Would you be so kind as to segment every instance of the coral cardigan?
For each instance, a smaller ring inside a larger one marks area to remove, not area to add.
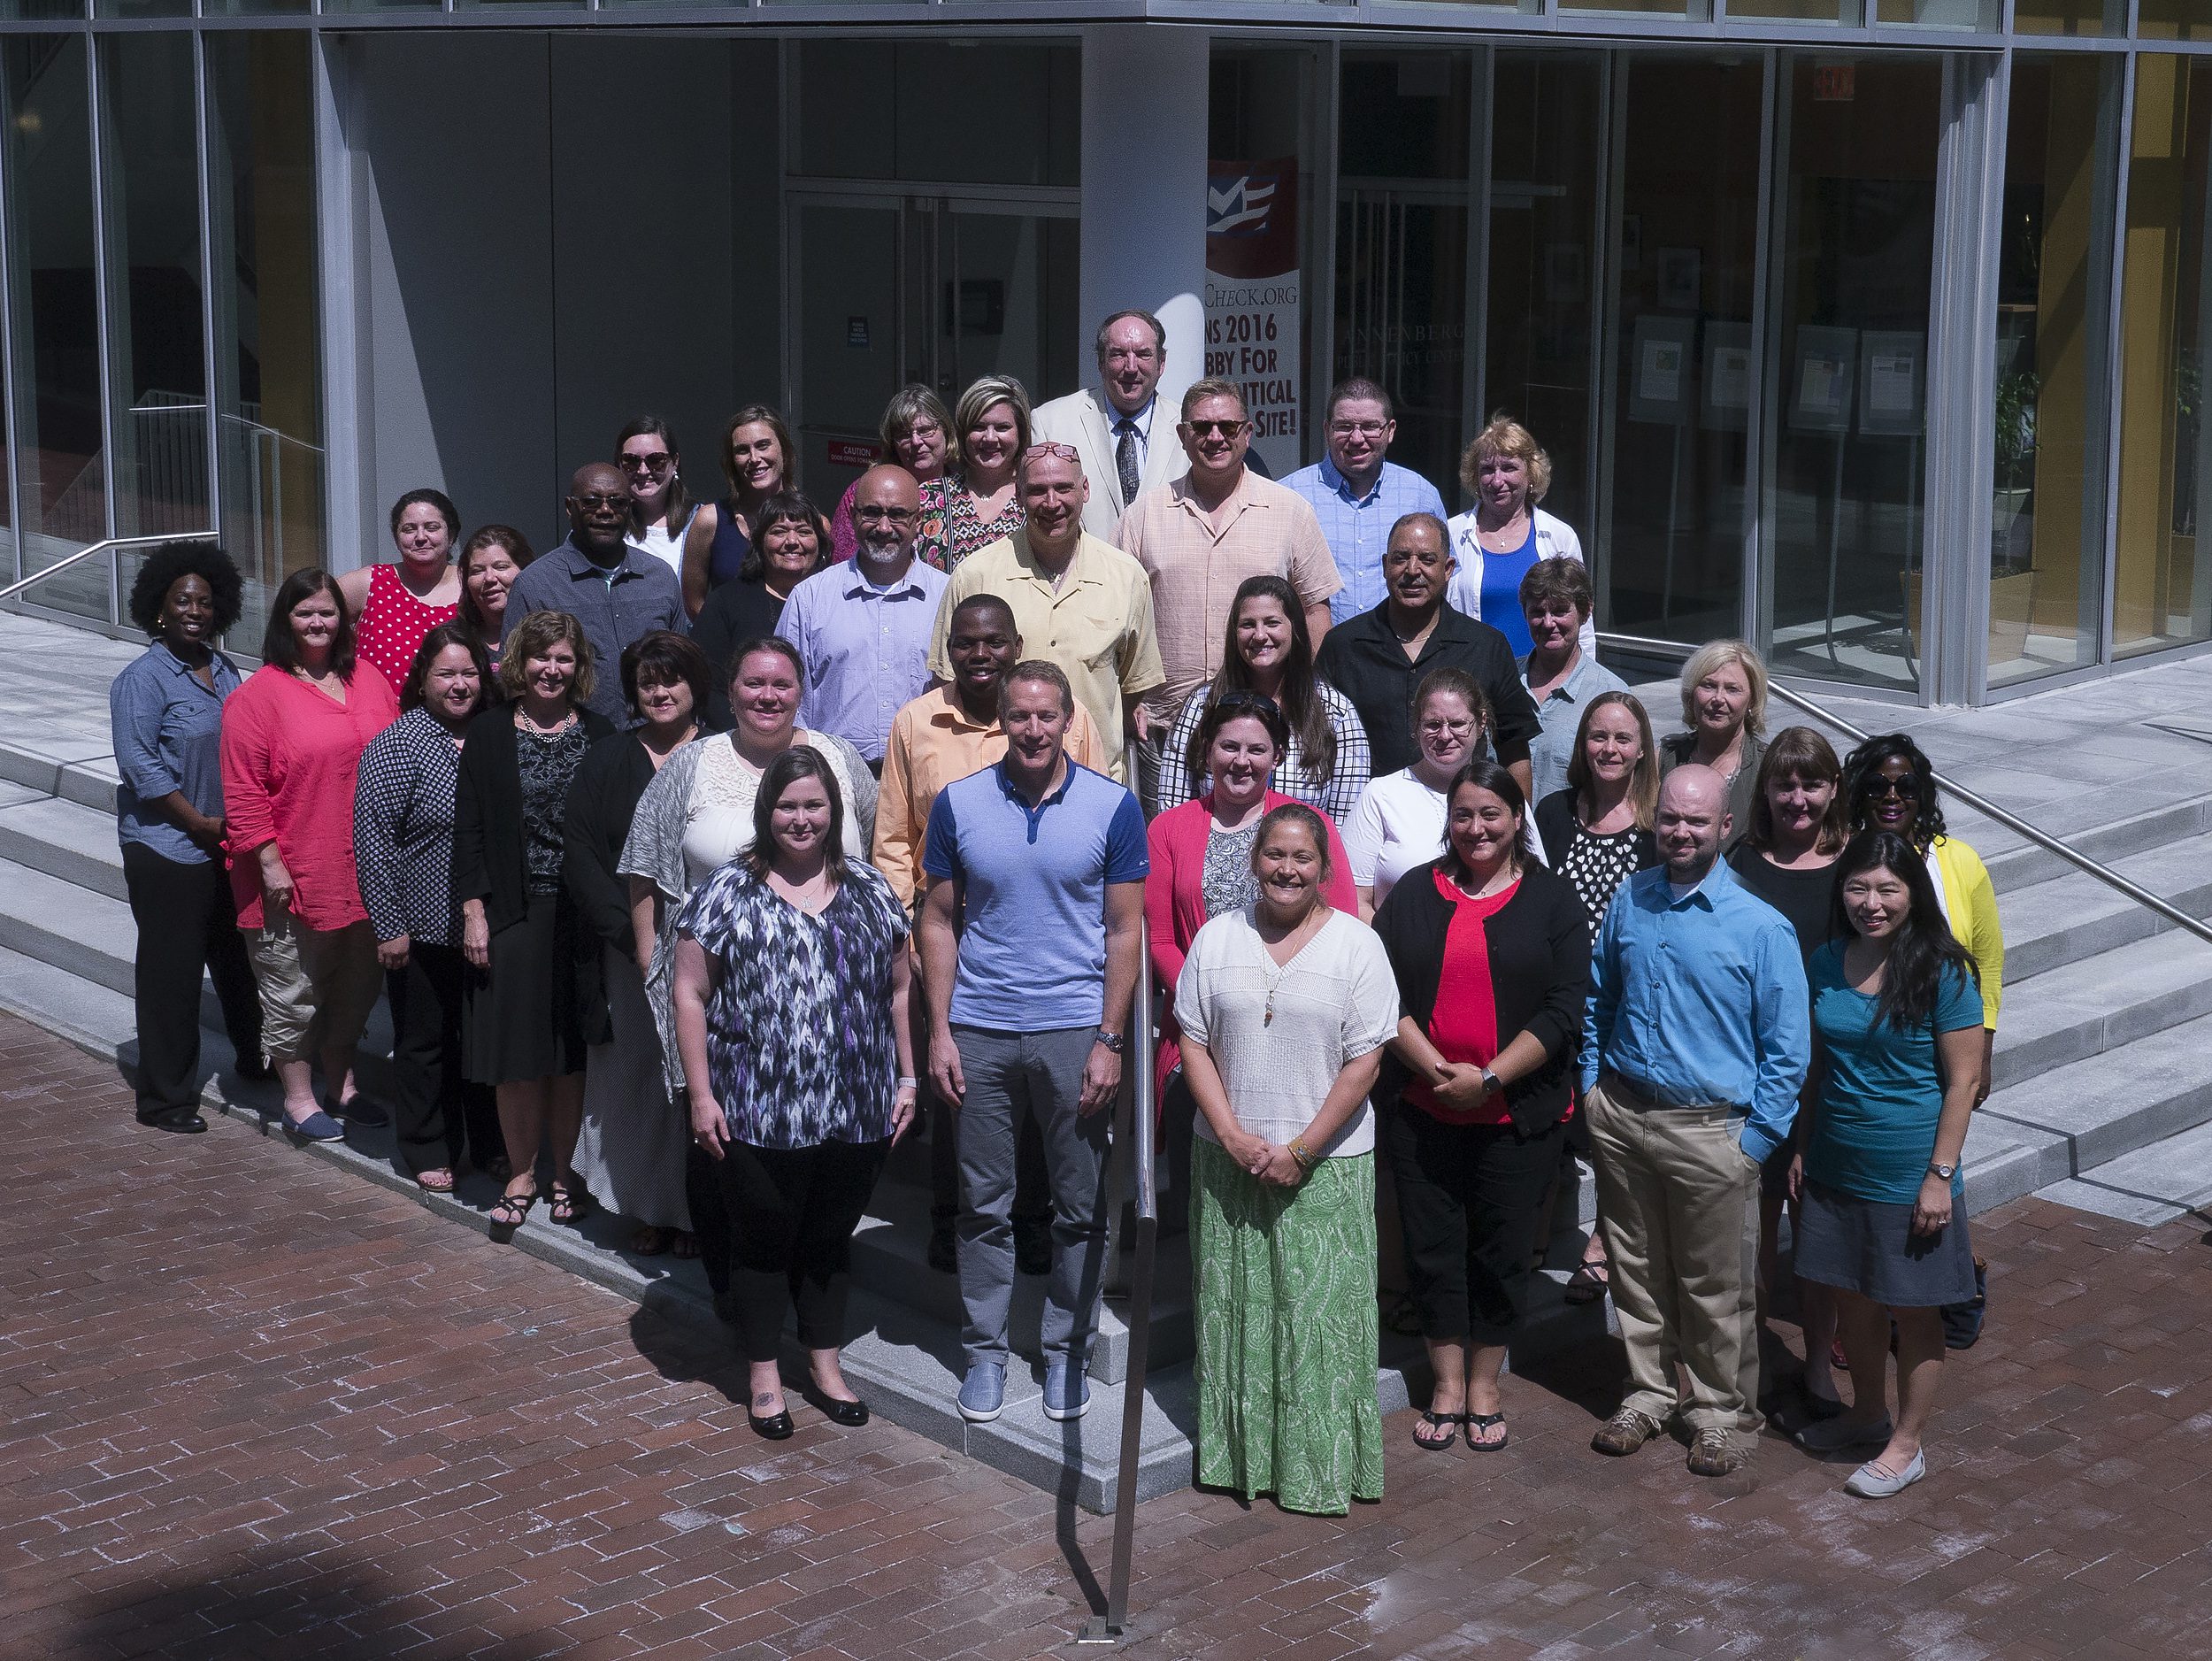
[[[1206,849],[1211,828],[1212,796],[1210,792],[1156,816],[1147,831],[1150,868],[1144,888],[1150,958],[1156,983],[1171,996],[1193,938],[1209,919],[1202,891]],[[1348,855],[1333,820],[1320,813],[1326,834],[1330,874],[1323,896],[1333,908],[1358,917],[1357,892],[1351,878]],[[1156,1077],[1163,1091],[1167,1075],[1179,1060],[1179,1027],[1171,1007],[1164,1022]],[[1296,801],[1271,788],[1263,798],[1263,813]]]

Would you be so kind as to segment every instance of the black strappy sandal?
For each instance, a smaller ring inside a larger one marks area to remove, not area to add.
[[[1465,1413],[1450,1414],[1425,1410],[1420,1415],[1412,1438],[1416,1446],[1425,1450],[1438,1451],[1448,1450],[1455,1445],[1458,1434],[1454,1426],[1463,1426],[1470,1416]],[[1432,1427],[1442,1426],[1448,1433],[1443,1439],[1437,1441],[1425,1440],[1419,1433],[1423,1426]]]
[[[526,1220],[540,1196],[535,1188],[525,1193],[503,1194],[491,1211],[489,1220],[495,1239],[509,1240]]]

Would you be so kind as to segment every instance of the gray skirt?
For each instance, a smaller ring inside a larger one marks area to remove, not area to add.
[[[1892,1308],[1934,1307],[1970,1301],[1975,1295],[1974,1262],[1962,1205],[1955,1201],[1949,1226],[1934,1236],[1912,1233],[1912,1204],[1869,1201],[1807,1180],[1795,1226],[1794,1271],[1801,1279],[1853,1291]]]

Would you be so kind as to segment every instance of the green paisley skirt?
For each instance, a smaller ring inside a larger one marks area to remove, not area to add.
[[[1374,1156],[1325,1158],[1295,1190],[1263,1184],[1242,1170],[1214,1142],[1194,1137],[1190,1231],[1195,1296],[1198,1400],[1198,1481],[1250,1496],[1271,1492],[1286,1511],[1344,1515],[1352,1499],[1379,1500],[1384,1491],[1384,1456],[1377,1388],[1378,1327]]]

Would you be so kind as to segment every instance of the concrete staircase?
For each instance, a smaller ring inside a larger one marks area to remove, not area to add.
[[[1989,857],[2008,934],[2007,1001],[1997,1048],[1997,1089],[1977,1118],[1968,1145],[1968,1205],[1978,1211],[2131,1157],[2177,1134],[2196,1133],[2212,1163],[2212,950],[2055,858],[1964,822],[1961,831]],[[94,1052],[128,1064],[134,1057],[131,966],[134,938],[112,826],[114,771],[105,752],[104,699],[80,689],[66,731],[18,720],[0,743],[0,1004]],[[850,1375],[883,1417],[1096,1511],[1110,1506],[1126,1373],[1126,1303],[1111,1292],[1092,1360],[1093,1410],[1073,1426],[1053,1425],[1040,1411],[1041,1370],[1016,1365],[1004,1415],[989,1426],[965,1426],[952,1405],[961,1368],[956,1287],[926,1265],[926,1157],[919,1146],[901,1150],[856,1237]],[[1194,1412],[1187,1249],[1172,1234],[1162,1245],[1139,1494],[1148,1497],[1189,1483]],[[2212,755],[2201,792],[2071,834],[2080,847],[2199,915],[2212,914]],[[538,1212],[514,1242],[673,1319],[722,1334],[697,1265],[627,1254],[627,1225],[600,1216],[580,1228],[555,1228]],[[1606,1306],[1565,1307],[1559,1294],[1591,1216],[1591,1184],[1559,1206],[1550,1256],[1518,1359],[1603,1332]],[[357,1133],[349,1144],[311,1150],[480,1232],[495,1192],[487,1178],[466,1176],[454,1198],[424,1196],[392,1166],[386,1133]],[[234,1079],[211,988],[204,995],[210,1104],[271,1132],[274,1091]],[[1420,1346],[1386,1334],[1379,1380],[1386,1411],[1405,1405]],[[1013,1335],[1033,1356],[1041,1285],[1026,1279],[1018,1287]],[[364,1065],[373,1091],[388,1032],[380,1008]],[[1179,1214],[1187,1196],[1168,1193],[1163,1211]]]

